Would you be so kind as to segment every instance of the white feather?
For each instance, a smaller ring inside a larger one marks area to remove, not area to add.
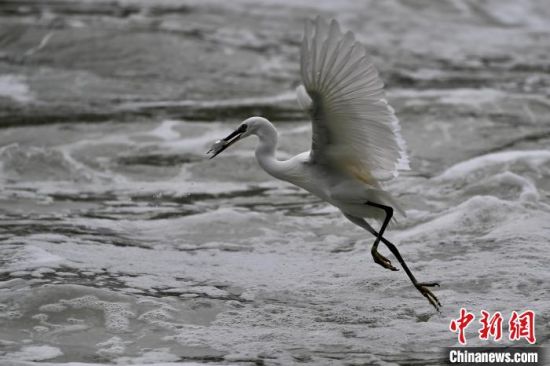
[[[308,94],[303,85],[299,85],[296,89],[296,93],[298,102],[301,107],[304,111],[309,112],[312,105],[312,101]]]
[[[405,143],[401,136],[399,123],[392,108],[385,99],[383,84],[373,64],[369,61],[365,47],[355,40],[353,33],[349,32],[343,35],[337,22],[333,19],[330,25],[318,17],[315,22],[307,21],[301,49],[301,75],[306,94],[301,87],[297,89],[299,104],[312,115],[313,137],[311,155],[311,161],[316,164],[327,165],[374,185],[379,181],[390,179],[397,176],[399,170],[409,169]]]

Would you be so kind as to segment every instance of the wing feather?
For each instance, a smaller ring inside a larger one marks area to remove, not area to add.
[[[333,19],[329,24],[319,16],[315,22],[308,20],[305,26],[304,36],[301,47],[301,74],[303,86],[312,103],[300,103],[306,106],[312,120],[313,132],[311,156],[312,162],[331,166],[357,178],[371,184],[397,176],[399,170],[409,169],[405,143],[401,136],[399,122],[390,106],[385,99],[384,86],[375,67],[370,61],[365,47],[356,41],[353,32],[342,33],[337,22]],[[300,100],[306,100],[303,89],[298,92]]]

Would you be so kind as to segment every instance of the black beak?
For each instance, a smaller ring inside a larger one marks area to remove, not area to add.
[[[213,155],[209,159],[213,158],[222,152],[240,139],[242,135],[246,130],[246,125],[241,125],[239,128],[223,139],[215,143],[207,153],[213,152]]]

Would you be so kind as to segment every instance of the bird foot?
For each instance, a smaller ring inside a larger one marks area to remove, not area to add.
[[[440,307],[442,306],[438,299],[431,291],[428,287],[439,287],[438,283],[432,282],[434,283],[414,283],[414,285],[419,292],[425,297],[426,297],[432,306],[439,312],[440,312]]]
[[[372,251],[372,255],[375,263],[376,263],[387,269],[394,271],[398,271],[398,269],[391,264],[391,261],[382,255],[377,251]]]

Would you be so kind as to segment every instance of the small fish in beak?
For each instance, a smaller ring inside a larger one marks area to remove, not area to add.
[[[241,135],[246,131],[247,127],[244,123],[240,127],[225,138],[221,140],[217,140],[210,148],[207,152],[207,154],[212,153],[213,155],[209,158],[211,159],[219,154],[241,138]]]
[[[211,159],[213,158],[220,153],[226,148],[226,144],[225,141],[221,140],[217,140],[210,148],[207,152],[207,154],[208,154],[212,153],[213,155],[209,158]]]

